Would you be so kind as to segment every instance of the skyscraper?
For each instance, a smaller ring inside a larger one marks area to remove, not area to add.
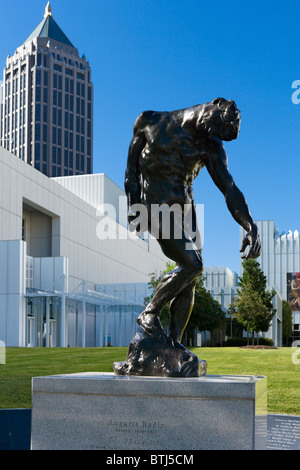
[[[21,46],[17,48],[14,55],[7,57],[1,89],[1,110],[0,145],[45,174],[50,177],[71,175],[90,174],[93,170],[93,86],[91,80],[91,69],[84,55],[80,57],[78,51],[66,36],[53,18],[49,1],[43,19]]]

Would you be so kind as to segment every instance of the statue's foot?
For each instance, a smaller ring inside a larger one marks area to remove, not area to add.
[[[153,313],[147,313],[147,311],[145,311],[141,313],[137,319],[137,323],[141,326],[141,328],[145,331],[150,335],[159,338],[163,335],[164,335],[163,331],[158,315],[157,315]]]

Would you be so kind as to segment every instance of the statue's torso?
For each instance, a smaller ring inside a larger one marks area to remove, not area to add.
[[[190,203],[192,191],[191,189],[192,183],[195,178],[199,173],[204,164],[202,160],[205,150],[205,146],[201,140],[180,125],[172,115],[172,113],[155,113],[154,118],[150,120],[145,126],[143,130],[146,140],[146,144],[140,156],[139,165],[141,180],[142,198],[144,202],[161,204],[166,203],[170,204],[177,203],[183,204]]]

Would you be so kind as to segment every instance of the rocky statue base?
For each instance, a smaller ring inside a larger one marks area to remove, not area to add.
[[[117,375],[140,376],[179,377],[196,377],[205,376],[207,372],[207,365],[206,361],[201,360],[194,354],[181,344],[175,342],[163,332],[160,322],[157,316],[148,314],[138,318],[140,325],[136,334],[129,346],[126,362],[118,362],[114,363],[114,373]]]

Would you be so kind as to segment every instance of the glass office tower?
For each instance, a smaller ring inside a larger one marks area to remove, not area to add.
[[[89,174],[93,173],[93,86],[91,80],[91,69],[84,55],[80,57],[78,51],[63,32],[53,18],[51,8],[48,2],[43,20],[12,56],[7,57],[1,88],[1,112],[0,145],[49,177]]]

